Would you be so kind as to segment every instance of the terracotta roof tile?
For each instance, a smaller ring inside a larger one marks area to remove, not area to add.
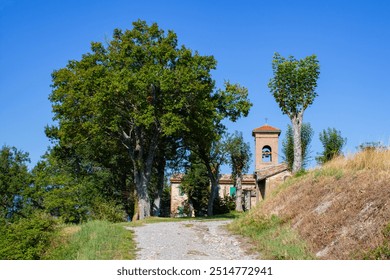
[[[255,132],[270,132],[279,133],[280,135],[281,130],[272,126],[271,126],[267,124],[266,124],[262,126],[254,129],[252,132],[254,133]]]

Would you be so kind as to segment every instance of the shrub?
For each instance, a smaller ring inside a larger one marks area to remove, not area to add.
[[[236,206],[234,197],[226,196],[223,198],[217,197],[214,201],[213,209],[214,215],[225,214],[229,213],[231,211],[235,210],[235,206]]]
[[[122,222],[126,221],[127,214],[126,213],[120,205],[115,204],[115,202],[111,201],[102,201],[101,199],[97,199],[94,203],[93,207],[91,208],[93,209],[91,215],[92,218],[98,220],[102,220],[115,223],[116,222]]]
[[[50,243],[50,239],[54,236],[56,221],[48,215],[43,213],[35,213],[30,216],[31,217],[20,219],[13,223],[6,223],[3,219],[0,226],[0,259],[15,260],[35,260],[40,259]]]
[[[316,159],[318,163],[323,164],[327,162],[340,155],[343,147],[346,143],[347,140],[341,136],[341,132],[337,130],[334,128],[328,128],[327,130],[323,130],[320,134],[319,137],[324,149],[323,153],[319,155]]]

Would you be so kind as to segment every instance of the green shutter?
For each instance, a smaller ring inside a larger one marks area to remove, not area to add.
[[[231,186],[230,189],[230,196],[235,196],[236,194],[236,187]]]

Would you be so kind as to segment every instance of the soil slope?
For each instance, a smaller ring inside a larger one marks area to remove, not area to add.
[[[291,226],[297,230],[302,238],[306,240],[312,252],[320,259],[360,259],[366,257],[367,253],[385,244],[390,244],[389,236],[384,229],[390,224],[390,150],[368,150],[345,158],[339,158],[332,161],[320,168],[312,171],[302,177],[290,179],[266,199],[251,215],[265,216],[275,214],[291,223]]]

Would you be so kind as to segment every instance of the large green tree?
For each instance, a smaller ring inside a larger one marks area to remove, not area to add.
[[[49,151],[35,167],[32,171],[33,183],[30,189],[29,197],[31,202],[34,207],[42,210],[66,223],[80,223],[94,218],[115,221],[124,221],[126,217],[125,210],[128,216],[133,209],[126,209],[127,204],[122,201],[124,199],[122,187],[121,176],[115,171],[104,168],[92,161],[79,159],[68,150],[68,157],[64,159],[58,154],[61,150],[54,149]]]
[[[9,219],[13,219],[24,215],[23,211],[26,205],[26,200],[27,198],[25,194],[28,190],[32,181],[31,180],[31,176],[28,170],[27,164],[29,161],[28,154],[16,149],[15,147],[3,146],[0,150],[0,218]]]
[[[202,133],[208,143],[216,137],[221,118],[228,115],[233,119],[242,115],[242,102],[236,99],[237,86],[228,84],[224,91],[215,91],[210,71],[216,68],[216,60],[211,56],[202,56],[183,46],[179,47],[176,34],[172,31],[165,32],[159,28],[157,24],[148,25],[143,21],[133,22],[133,29],[124,31],[116,29],[111,40],[105,44],[99,43],[91,43],[91,53],[84,54],[79,61],[71,60],[65,68],[52,72],[53,90],[50,99],[53,104],[54,119],[58,124],[47,129],[47,133],[61,148],[73,150],[84,158],[92,159],[98,162],[105,162],[106,157],[115,161],[115,157],[126,157],[130,163],[127,166],[135,187],[136,207],[136,217],[142,219],[151,215],[151,205],[150,188],[155,168],[162,172],[165,165],[157,162],[168,160],[170,155],[164,152],[166,147],[175,146],[168,143],[177,143],[180,139]]]
[[[313,102],[317,94],[315,90],[317,86],[317,82],[320,72],[319,63],[315,54],[300,60],[295,59],[293,56],[286,58],[275,52],[272,63],[273,75],[268,85],[270,90],[283,113],[287,115],[291,121],[293,130],[294,148],[294,160],[292,170],[294,173],[298,171],[302,168],[302,155],[301,132],[304,112]]]
[[[216,91],[211,97],[210,102],[204,103],[205,105],[195,114],[193,118],[189,119],[188,125],[190,133],[184,134],[184,141],[190,151],[196,155],[206,167],[211,183],[211,190],[208,205],[208,215],[212,217],[214,201],[218,194],[220,171],[220,166],[227,162],[227,150],[223,138],[226,128],[222,121],[227,119],[233,122],[242,117],[246,117],[252,105],[248,98],[248,89],[237,84],[233,84],[229,82],[225,82],[225,89]]]
[[[210,195],[210,180],[205,165],[195,158],[196,159],[191,159],[190,165],[186,170],[181,186],[183,190],[188,196],[188,200],[194,209],[195,215],[196,217],[200,216],[204,216],[207,212],[208,202]]]

